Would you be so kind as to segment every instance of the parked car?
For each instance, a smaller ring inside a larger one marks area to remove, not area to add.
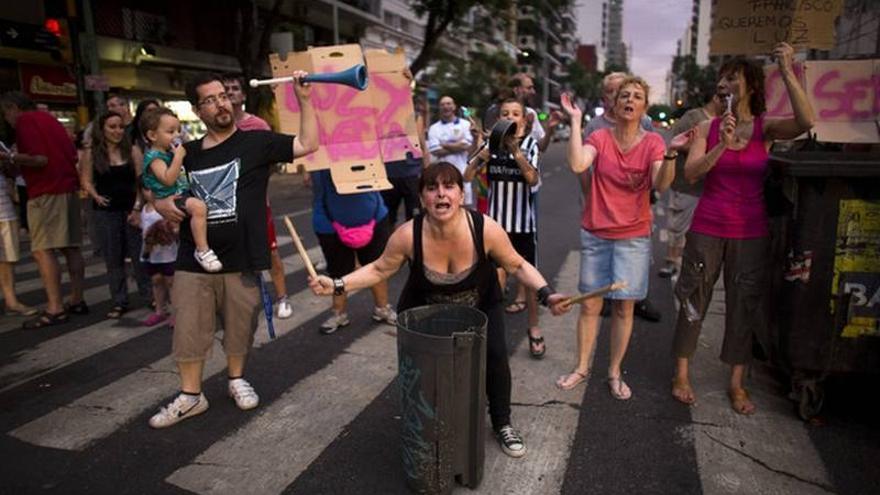
[[[553,142],[562,141],[566,141],[570,138],[571,134],[571,130],[569,125],[565,124],[558,124],[555,132],[553,136]]]

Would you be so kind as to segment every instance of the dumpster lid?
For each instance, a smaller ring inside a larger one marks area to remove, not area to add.
[[[823,151],[795,151],[797,152],[771,153],[769,158],[771,166],[782,166],[785,175],[797,177],[880,177],[880,157],[873,153],[835,152]]]

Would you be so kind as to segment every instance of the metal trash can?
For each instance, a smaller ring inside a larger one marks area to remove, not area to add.
[[[771,219],[774,261],[769,335],[756,335],[767,360],[791,376],[791,397],[796,403],[798,415],[807,420],[818,414],[824,403],[824,379],[830,375],[847,373],[880,374],[880,193],[880,159],[868,153],[823,152],[793,152],[771,155],[771,165],[779,165],[784,174],[782,185],[787,205],[784,215]]]
[[[408,486],[417,493],[450,494],[455,481],[471,488],[477,487],[482,479],[485,453],[485,418],[486,414],[485,373],[487,316],[477,309],[454,305],[432,305],[412,308],[398,314],[398,384],[400,392],[402,429],[402,460]]]

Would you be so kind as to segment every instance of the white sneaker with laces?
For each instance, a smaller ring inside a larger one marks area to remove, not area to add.
[[[220,271],[223,266],[213,250],[209,248],[208,250],[200,252],[199,250],[194,251],[194,256],[197,261],[206,272],[213,273]]]
[[[283,319],[287,319],[293,315],[293,308],[287,296],[282,296],[284,297],[278,299],[278,303],[277,314],[278,318]]]
[[[332,334],[340,328],[348,325],[350,322],[347,313],[343,312],[338,314],[334,313],[320,326],[319,331],[323,334]]]
[[[229,396],[234,399],[237,406],[242,410],[248,410],[257,407],[259,403],[259,398],[251,385],[245,380],[241,378],[229,380],[228,388]]]
[[[193,396],[181,393],[170,403],[150,418],[149,423],[151,427],[156,429],[169,427],[185,419],[205,412],[210,407],[203,393],[197,396]]]
[[[377,322],[383,322],[389,325],[395,326],[397,323],[397,314],[390,304],[385,305],[387,306],[381,307],[375,307],[372,315],[372,319]]]
[[[526,448],[523,440],[521,436],[512,426],[508,424],[501,427],[501,428],[495,432],[502,450],[506,455],[516,458],[524,456],[526,452]]]

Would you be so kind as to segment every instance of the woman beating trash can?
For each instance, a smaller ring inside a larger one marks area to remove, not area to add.
[[[388,279],[408,260],[410,267],[410,274],[398,304],[399,311],[426,304],[459,304],[477,308],[488,316],[486,386],[492,425],[502,450],[509,456],[520,457],[527,451],[522,437],[511,424],[510,415],[511,381],[507,352],[501,294],[495,267],[500,266],[526,286],[536,290],[538,300],[556,315],[561,315],[570,309],[565,296],[556,292],[534,267],[517,254],[501,226],[489,218],[464,208],[463,177],[456,167],[446,162],[438,162],[429,166],[420,177],[419,190],[423,214],[403,224],[392,234],[380,258],[341,278],[333,279],[326,276],[311,278],[309,284],[315,294],[324,296],[368,287]]]
[[[768,221],[763,192],[764,180],[768,171],[768,151],[775,139],[794,139],[811,128],[814,120],[813,110],[793,70],[793,48],[785,43],[779,43],[773,51],[794,112],[794,118],[766,118],[765,113],[764,69],[760,63],[740,57],[729,60],[719,70],[718,95],[727,101],[727,110],[722,116],[699,124],[685,167],[685,178],[692,183],[705,177],[704,190],[696,209],[686,241],[681,274],[675,290],[680,306],[673,347],[676,369],[672,390],[674,398],[686,404],[694,404],[695,396],[689,380],[689,361],[695,352],[701,327],[712,296],[714,285],[723,268],[725,285],[725,330],[721,359],[732,367],[728,391],[732,408],[739,414],[752,414],[756,409],[743,386],[744,372],[752,351],[752,336],[767,325],[767,294],[770,252]]]

